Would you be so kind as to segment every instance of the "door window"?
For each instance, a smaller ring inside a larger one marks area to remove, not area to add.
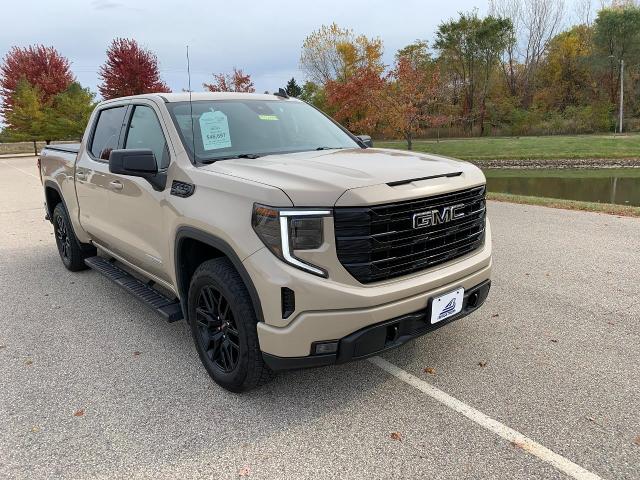
[[[167,167],[169,163],[169,157],[167,145],[160,123],[153,109],[147,106],[136,105],[134,109],[128,129],[125,144],[125,149],[151,149],[155,156],[159,169],[163,169]]]
[[[104,109],[99,114],[98,120],[94,132],[90,152],[96,158],[107,161],[112,150],[118,148],[119,138],[126,111],[126,106]]]

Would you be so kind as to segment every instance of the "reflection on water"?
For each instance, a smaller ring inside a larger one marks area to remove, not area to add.
[[[600,171],[572,169],[560,170],[551,173],[547,170],[538,172],[534,170],[493,169],[485,171],[489,191],[494,192],[574,200],[640,206],[640,172],[636,169],[618,169],[610,171],[604,169]]]

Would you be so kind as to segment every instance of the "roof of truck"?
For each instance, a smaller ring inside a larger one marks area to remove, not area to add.
[[[227,100],[232,99],[255,100],[285,100],[284,98],[271,94],[244,93],[230,92],[192,92],[191,96],[191,100],[195,101],[210,100]],[[155,98],[159,98],[168,103],[189,101],[190,97],[189,92],[181,92],[177,93],[155,93],[145,94],[127,97],[117,98],[108,101],[116,101],[128,99],[144,98],[148,99]],[[296,100],[294,97],[289,100]]]

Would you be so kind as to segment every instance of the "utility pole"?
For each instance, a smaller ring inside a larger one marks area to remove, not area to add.
[[[620,64],[621,73],[620,74],[620,96],[619,117],[619,133],[623,133],[623,110],[624,88],[624,61],[625,60],[621,59]]]

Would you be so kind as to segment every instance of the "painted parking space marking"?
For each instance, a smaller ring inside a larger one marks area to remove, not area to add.
[[[370,362],[402,381],[419,390],[444,405],[466,417],[480,426],[513,443],[522,449],[573,478],[580,480],[602,480],[600,476],[587,470],[511,428],[489,417],[483,413],[459,400],[380,357],[369,358]]]

